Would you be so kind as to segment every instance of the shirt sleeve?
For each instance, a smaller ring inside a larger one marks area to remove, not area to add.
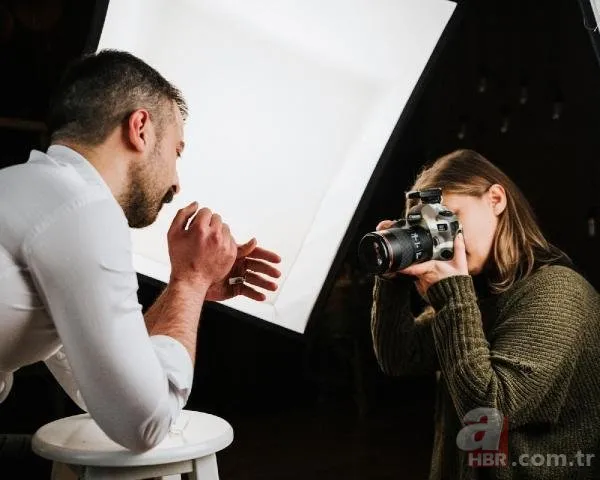
[[[376,276],[373,295],[373,302],[371,314],[371,330],[375,354],[381,369],[388,375],[414,375],[435,373],[439,367],[434,344],[431,322],[435,314],[431,308],[426,309],[423,313],[416,318],[412,314],[410,304],[410,293],[412,286],[412,281],[407,278],[401,277],[393,279],[386,279]]]
[[[147,450],[161,441],[187,401],[192,386],[193,366],[187,351],[179,341],[167,336],[149,337],[137,296],[137,277],[133,268],[130,235],[122,210],[112,198],[90,194],[59,209],[28,235],[23,245],[23,257],[60,336],[73,379],[90,414],[107,435],[119,444],[136,451]]]
[[[88,411],[76,381],[75,380],[70,364],[64,352],[64,348],[61,348],[60,350],[44,361],[44,362],[51,373],[61,386],[62,388],[78,407],[84,411]]]

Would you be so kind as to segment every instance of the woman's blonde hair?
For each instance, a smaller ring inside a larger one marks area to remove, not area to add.
[[[507,290],[517,281],[528,276],[539,266],[553,262],[562,257],[563,253],[547,241],[538,226],[531,206],[515,183],[497,167],[481,155],[473,150],[458,150],[440,158],[420,173],[411,189],[418,190],[430,188],[441,188],[443,194],[461,194],[481,197],[493,184],[498,184],[505,188],[507,204],[505,210],[500,214],[488,263],[491,267],[490,286],[494,292],[499,293]],[[417,200],[407,200],[407,210],[415,204]]]

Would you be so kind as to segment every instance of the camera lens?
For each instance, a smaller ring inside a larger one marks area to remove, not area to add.
[[[366,271],[373,274],[381,274],[403,269],[416,262],[421,262],[431,258],[433,249],[433,241],[428,231],[418,226],[408,228],[394,228],[366,234],[360,241],[358,252],[360,262]]]
[[[361,240],[359,244],[358,252],[360,263],[367,272],[374,274],[379,274],[384,273],[390,269],[392,259],[388,243],[384,237],[378,233],[374,232],[365,235]]]

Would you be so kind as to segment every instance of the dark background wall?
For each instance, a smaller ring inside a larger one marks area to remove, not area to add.
[[[352,479],[425,478],[431,448],[434,378],[387,378],[379,372],[371,349],[369,327],[371,280],[356,269],[356,244],[361,235],[371,230],[381,218],[395,218],[401,213],[405,193],[422,164],[457,148],[474,148],[501,167],[518,183],[529,198],[548,237],[572,257],[596,287],[600,286],[598,237],[589,236],[588,221],[600,215],[598,153],[600,149],[600,72],[577,1],[461,1],[462,15],[423,84],[390,157],[351,232],[348,248],[332,275],[335,280],[324,294],[325,302],[313,315],[305,336],[297,336],[246,320],[207,305],[200,330],[194,389],[187,407],[219,414],[231,422],[236,432],[235,443],[219,456],[223,479],[303,478]],[[70,0],[0,0],[0,167],[27,160],[28,150],[46,145],[43,120],[49,94],[67,61],[83,51],[95,3]],[[0,408],[0,431],[30,433],[47,421],[76,411],[39,364],[20,371],[13,394]],[[147,307],[161,289],[141,278],[140,301]]]

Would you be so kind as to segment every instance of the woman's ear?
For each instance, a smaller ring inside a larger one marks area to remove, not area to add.
[[[490,201],[494,215],[498,216],[503,212],[506,207],[506,191],[503,186],[495,182],[488,190],[488,197]]]
[[[506,193],[504,187],[499,184],[493,184],[488,191],[489,198],[494,213],[497,217],[505,210],[507,203]]]

